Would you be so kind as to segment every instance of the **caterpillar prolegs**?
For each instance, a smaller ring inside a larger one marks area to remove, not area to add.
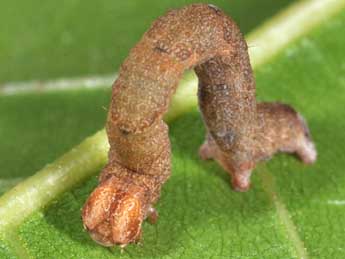
[[[297,153],[304,162],[311,163],[316,160],[316,152],[307,126],[302,117],[289,106],[277,103],[256,103],[254,78],[249,59],[246,42],[235,22],[215,6],[204,4],[194,4],[169,12],[157,19],[132,50],[120,68],[119,75],[113,86],[112,96],[106,126],[110,147],[108,164],[104,168],[100,176],[100,184],[92,193],[85,204],[82,213],[83,222],[85,227],[95,241],[105,246],[119,245],[124,246],[140,239],[142,221],[148,217],[152,222],[158,218],[153,206],[159,198],[161,187],[171,174],[170,143],[168,135],[168,127],[161,119],[169,106],[170,100],[185,70],[194,68],[199,80],[199,105],[207,131],[206,141],[200,148],[200,155],[203,159],[214,158],[231,176],[233,188],[238,191],[246,191],[250,184],[250,174],[258,161],[269,158],[277,151]]]

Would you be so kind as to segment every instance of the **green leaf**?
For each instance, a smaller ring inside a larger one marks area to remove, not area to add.
[[[193,0],[150,0],[149,2],[140,0],[119,1],[109,0],[101,0],[96,3],[91,0],[78,1],[74,0],[47,0],[43,1],[37,0],[24,1],[12,0],[2,0],[0,11],[0,82],[36,79],[49,79],[63,76],[67,77],[94,74],[113,73],[119,66],[130,50],[153,21],[168,9],[175,8],[194,2]],[[198,2],[208,2],[217,5],[232,15],[239,24],[242,30],[247,33],[265,19],[294,0],[281,0],[277,1],[265,0],[258,1],[254,0],[229,1],[219,0],[202,0]]]
[[[48,191],[39,189],[45,186],[36,185],[43,179],[36,175],[3,196],[0,200],[0,214],[9,218],[0,217],[1,228],[0,257],[69,258],[165,258],[173,257],[196,258],[344,258],[343,244],[345,221],[343,216],[345,208],[345,178],[342,172],[344,165],[343,146],[345,136],[342,131],[345,125],[342,119],[344,115],[345,89],[343,50],[345,42],[345,13],[341,12],[288,46],[268,63],[258,66],[256,70],[258,97],[263,100],[280,100],[293,105],[307,117],[319,152],[319,159],[316,165],[307,167],[289,156],[279,155],[269,162],[258,167],[253,178],[253,188],[247,193],[236,193],[230,190],[228,177],[215,162],[203,162],[197,156],[197,149],[202,142],[204,133],[201,119],[197,111],[185,113],[170,123],[170,133],[173,149],[173,175],[165,186],[158,207],[160,218],[156,225],[144,224],[143,246],[130,246],[121,254],[118,248],[107,249],[96,245],[81,228],[80,209],[87,196],[97,183],[95,176],[78,185],[71,191],[66,191],[43,209],[36,209],[22,222],[12,218],[20,210],[1,210],[8,205],[10,197],[17,197],[26,188],[32,188],[33,207],[37,206],[34,196],[48,200],[53,197],[40,197]],[[2,97],[0,104],[5,108],[0,111],[18,117],[6,116],[5,130],[8,140],[2,137],[9,150],[17,135],[30,128],[31,114],[42,114],[46,121],[59,128],[61,121],[80,132],[80,140],[104,120],[106,112],[101,108],[108,100],[109,90],[99,89],[86,91],[76,90],[67,96],[65,92],[51,92],[35,95],[30,94]],[[66,139],[54,137],[54,132],[42,136],[42,142],[33,142],[41,152],[61,152],[68,144],[59,151],[49,151],[49,143],[56,141],[71,143],[71,134],[66,127]],[[82,160],[80,155],[73,157],[73,152],[58,160],[64,165],[66,159]],[[14,157],[10,162],[33,168],[38,165],[30,165],[31,161],[16,161]],[[49,176],[49,167],[41,171],[41,176]],[[80,127],[80,122],[85,120],[89,123],[86,128]],[[33,145],[29,135],[23,145]],[[92,137],[90,143],[105,143]],[[76,182],[68,175],[67,184]],[[79,146],[76,152],[86,150],[84,146]],[[19,123],[26,125],[25,129],[18,128]],[[62,111],[58,108],[63,105],[68,107]],[[57,182],[56,189],[64,185]],[[50,113],[55,106],[56,114]],[[27,208],[32,204],[21,204]],[[96,104],[89,105],[95,98]],[[8,223],[6,228],[3,222]]]

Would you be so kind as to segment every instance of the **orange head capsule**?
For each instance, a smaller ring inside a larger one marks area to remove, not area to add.
[[[145,201],[144,189],[135,185],[131,185],[118,179],[117,177],[111,176],[96,188],[85,203],[82,214],[84,226],[89,233],[92,239],[103,246],[124,245],[138,241],[141,234],[141,225],[145,215],[143,205]]]
[[[114,83],[106,128],[110,146],[109,161],[102,173],[100,184],[91,195],[84,206],[82,218],[85,227],[95,241],[105,246],[117,245],[124,246],[140,239],[142,221],[151,213],[151,220],[155,221],[157,214],[150,208],[158,200],[161,187],[170,175],[170,145],[167,126],[162,119],[169,106],[171,98],[185,69],[194,68],[199,80],[199,106],[209,136],[199,152],[203,158],[214,158],[230,173],[234,190],[245,191],[250,188],[250,175],[257,161],[271,157],[276,151],[295,152],[308,164],[316,160],[316,151],[309,136],[306,125],[293,109],[286,105],[270,103],[256,104],[255,81],[250,63],[246,41],[234,21],[219,9],[214,6],[205,4],[193,4],[183,8],[170,11],[156,20],[134,48],[130,52],[120,69],[118,78]]]

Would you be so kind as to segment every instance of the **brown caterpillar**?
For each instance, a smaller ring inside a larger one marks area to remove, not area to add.
[[[308,128],[305,121],[302,116],[289,106],[285,104],[275,103],[259,103],[257,106],[257,123],[255,141],[256,143],[252,158],[255,163],[264,160],[270,159],[273,154],[277,152],[282,152],[295,153],[305,164],[311,164],[315,162],[317,154]],[[237,191],[247,191],[250,186],[250,181],[251,169],[240,171],[235,170],[231,160],[227,159],[227,155],[222,152],[214,140],[211,134],[207,134],[205,142],[199,149],[199,154],[202,159],[214,159],[231,175],[233,188]]]
[[[235,22],[216,7],[204,4],[193,4],[180,9],[170,11],[156,20],[139,42],[130,52],[128,57],[121,66],[118,79],[114,83],[111,103],[106,126],[110,146],[109,161],[101,173],[99,186],[92,193],[84,206],[82,214],[84,225],[94,240],[107,247],[116,244],[124,246],[140,239],[142,222],[147,216],[153,221],[158,217],[153,207],[159,197],[161,187],[170,175],[170,144],[167,125],[163,122],[162,117],[169,107],[170,99],[174,92],[183,73],[187,69],[194,68],[199,80],[199,104],[207,130],[207,138],[200,150],[201,158],[215,158],[231,176],[233,188],[239,191],[248,190],[250,174],[257,161],[265,159],[278,151],[296,152],[305,163],[313,163],[317,156],[307,127],[301,116],[288,106],[276,103],[266,103],[256,104],[254,78],[247,51],[247,45]]]

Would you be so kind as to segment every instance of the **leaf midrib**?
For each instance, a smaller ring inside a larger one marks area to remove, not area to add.
[[[303,259],[307,259],[309,258],[306,247],[305,247],[304,243],[298,233],[296,225],[293,221],[291,216],[284,203],[280,197],[276,188],[274,176],[264,164],[257,167],[256,170],[259,176],[264,190],[268,195],[271,201],[277,212],[278,217],[280,221],[286,230],[287,239],[290,240],[297,254],[298,258]]]
[[[297,255],[301,258],[308,258],[303,242],[299,236],[295,226],[293,222],[290,217],[285,205],[282,201],[277,194],[274,184],[274,178],[271,172],[267,168],[263,168],[259,167],[258,169],[260,177],[261,178],[263,187],[266,192],[271,198],[271,200],[275,207],[277,211],[279,218],[281,222],[285,227],[287,231],[287,235],[289,240],[293,243]]]

